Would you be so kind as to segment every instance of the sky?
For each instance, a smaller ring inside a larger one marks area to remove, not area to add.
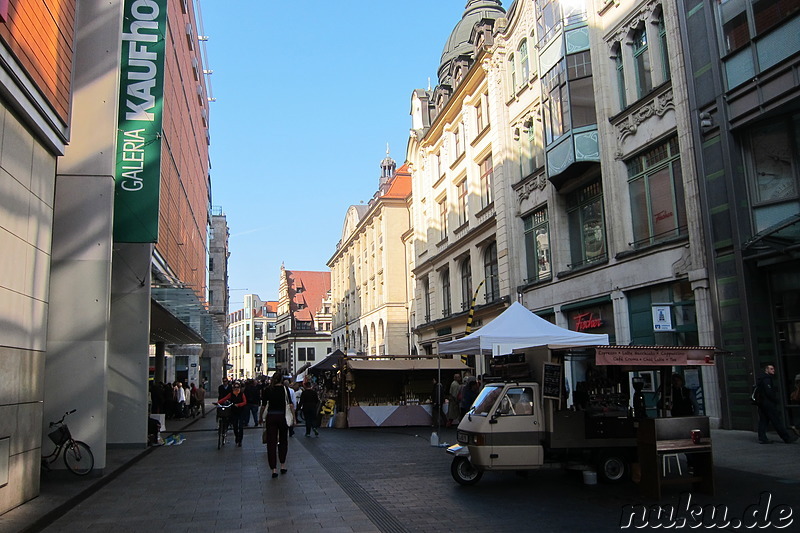
[[[437,85],[437,72],[445,42],[463,14],[467,0],[372,0],[364,2],[331,2],[320,0],[200,0],[203,34],[209,38],[205,43],[213,101],[210,106],[212,205],[223,209],[230,231],[229,285],[231,310],[242,308],[244,294],[258,294],[262,300],[277,300],[281,263],[289,270],[325,271],[340,238],[348,206],[368,202],[378,187],[381,160],[386,156],[387,145],[399,168],[405,160],[411,118],[409,114],[412,90]]]

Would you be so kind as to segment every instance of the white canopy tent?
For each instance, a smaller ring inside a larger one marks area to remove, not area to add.
[[[555,349],[586,346],[609,345],[608,334],[586,334],[565,329],[555,325],[538,316],[519,303],[515,301],[510,307],[492,321],[475,332],[459,339],[439,344],[438,349],[439,354],[495,354],[495,347],[500,347],[503,353],[509,353],[513,350],[541,346]]]

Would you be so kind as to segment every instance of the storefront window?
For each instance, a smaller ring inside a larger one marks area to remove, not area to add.
[[[523,218],[524,230],[524,238],[526,254],[527,277],[526,282],[532,282],[547,278],[551,275],[549,227],[547,206],[546,206]]]
[[[567,199],[567,207],[569,227],[571,258],[570,268],[575,268],[582,265],[606,259],[605,234],[602,188],[600,182],[596,181],[570,194]]]

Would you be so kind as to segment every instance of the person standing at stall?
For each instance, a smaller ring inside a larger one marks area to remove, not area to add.
[[[460,400],[459,395],[461,388],[461,373],[457,373],[453,375],[453,380],[449,388],[448,395],[448,408],[447,415],[448,421],[447,426],[449,427],[453,425],[457,426],[460,420],[460,411],[459,406]]]
[[[671,378],[672,384],[672,388],[671,392],[672,396],[671,415],[674,417],[695,416],[694,405],[691,398],[692,392],[685,386],[684,377],[677,373],[673,373]]]
[[[439,381],[435,376],[433,379],[433,389],[431,399],[432,407],[433,427],[439,427],[442,422],[446,420],[445,414],[443,410],[443,406],[445,398],[444,386]]]
[[[782,440],[788,444],[794,442],[799,439],[797,435],[790,435],[784,426],[778,414],[778,404],[779,406],[778,394],[773,382],[773,377],[775,374],[775,368],[773,363],[764,364],[764,371],[759,377],[756,384],[756,394],[759,417],[758,430],[758,439],[760,444],[768,444],[773,442],[767,438],[766,431],[770,422]]]
[[[319,410],[319,398],[318,394],[313,388],[311,382],[305,382],[305,388],[300,396],[298,405],[298,409],[302,410],[305,421],[305,436],[309,437],[312,430],[315,436],[319,436],[317,426],[317,422]]]

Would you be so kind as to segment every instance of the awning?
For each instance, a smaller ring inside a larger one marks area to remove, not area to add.
[[[679,346],[596,346],[595,351],[596,365],[637,366],[671,366],[700,365],[713,366],[715,362],[715,355],[724,353],[713,347]]]
[[[192,289],[187,287],[171,286],[152,286],[151,291],[152,303],[151,307],[154,319],[151,328],[151,342],[158,340],[166,340],[173,336],[172,343],[197,343],[220,344],[225,343],[225,330],[216,321],[205,306],[198,298]]]
[[[341,360],[344,356],[344,353],[339,350],[335,350],[333,353],[328,354],[326,358],[314,364],[309,368],[309,372],[321,372],[337,370],[341,367]]]
[[[433,359],[424,358],[426,359],[384,359],[362,360],[351,360],[347,361],[347,366],[352,370],[365,371],[369,370],[374,371],[404,371],[427,370],[465,370],[469,368],[458,359],[447,358]]]

